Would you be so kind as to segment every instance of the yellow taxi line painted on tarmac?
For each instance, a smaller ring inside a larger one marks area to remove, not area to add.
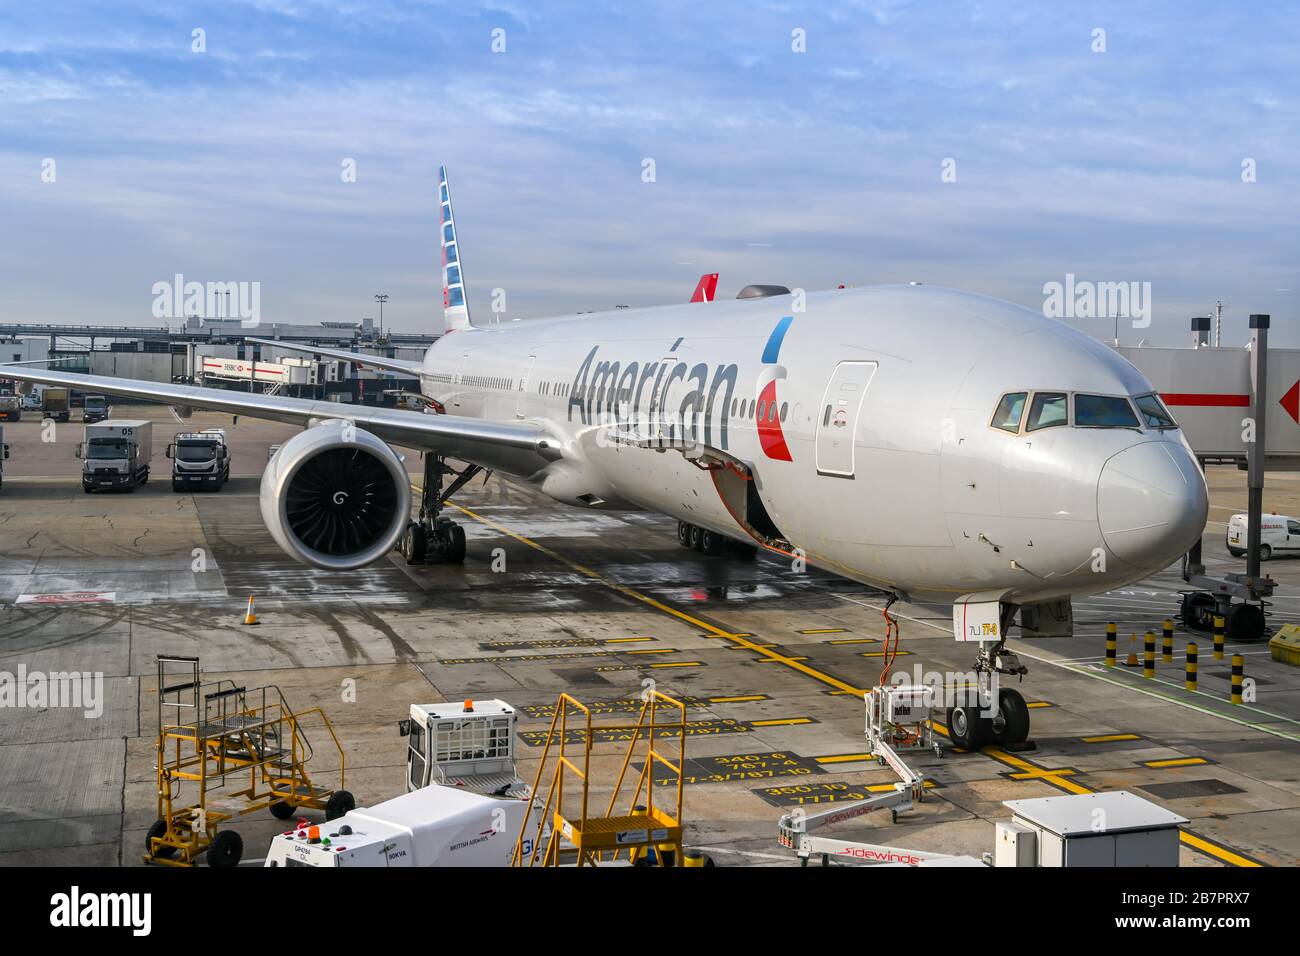
[[[655,638],[646,636],[644,637],[634,637],[622,638],[606,639],[605,643],[611,644],[626,643],[633,643],[650,641],[654,641]]]
[[[811,718],[805,717],[758,720],[750,722],[753,727],[766,727],[792,725],[808,724],[813,722]]]
[[[448,505],[465,515],[543,554],[614,591],[699,629],[708,635],[726,640],[754,651],[766,659],[781,663],[839,691],[859,697],[865,694],[865,689],[853,686],[804,663],[755,644],[743,636],[725,630],[607,578],[593,570],[570,560],[551,549],[449,500]],[[1025,773],[1035,773],[1036,777],[1068,793],[1085,794],[1094,792],[1083,785],[994,747],[986,747],[980,752]],[[1180,838],[1184,844],[1230,865],[1254,867],[1263,864],[1181,829]],[[651,667],[678,666],[700,662],[675,662],[671,664],[650,664]],[[933,728],[948,737],[947,727],[932,721]],[[1038,706],[1052,706],[1045,702],[1037,702]]]
[[[862,762],[875,760],[875,755],[868,753],[855,753],[851,754],[844,754],[823,756],[814,758],[815,761],[820,764],[832,764],[852,762]]]
[[[1068,793],[1075,794],[1091,794],[1097,792],[1076,781],[1067,779],[1061,772],[1045,768],[993,746],[986,746],[979,752],[1021,772],[1012,776],[1016,779],[1027,779],[1040,780]],[[1183,844],[1229,865],[1244,867],[1259,867],[1263,864],[1189,831],[1180,828],[1180,840]],[[944,736],[950,736],[947,727],[932,720],[932,727]]]
[[[1163,769],[1190,766],[1208,765],[1212,762],[1202,757],[1185,757],[1183,758],[1176,758],[1146,761],[1142,763],[1142,766],[1153,769]]]
[[[761,701],[769,699],[767,695],[759,694],[752,695],[721,697],[711,697],[707,699],[711,703],[723,703],[754,702]]]
[[[755,652],[765,659],[784,664],[824,684],[857,696],[864,694],[866,689],[856,687],[807,665],[803,661],[780,654],[753,642],[737,633],[727,631],[612,580],[591,569],[572,561],[550,548],[513,531],[488,518],[452,502],[448,502],[449,506],[471,518],[548,556],[582,575],[634,600],[652,607],[712,636],[724,639]]]
[[[1139,735],[1130,733],[1120,733],[1118,734],[1100,735],[1081,738],[1082,742],[1087,743],[1102,743],[1128,741],[1134,741],[1143,739]]]
[[[698,661],[683,661],[681,662],[664,662],[652,663],[648,665],[651,668],[665,668],[702,666],[702,662]]]

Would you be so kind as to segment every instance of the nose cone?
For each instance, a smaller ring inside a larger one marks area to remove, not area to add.
[[[1182,444],[1165,441],[1150,441],[1132,446],[1109,459],[1103,468],[1098,482],[1098,520],[1106,545],[1119,558],[1136,566],[1157,569],[1166,567],[1193,545],[1203,532],[1208,512],[1208,496],[1204,478],[1195,461]]]

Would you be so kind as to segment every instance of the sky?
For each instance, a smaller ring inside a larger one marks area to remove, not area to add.
[[[1300,130],[1300,5],[1204,3],[581,3],[388,0],[223,0],[219,2],[51,2],[0,7],[0,321],[151,325],[158,281],[260,282],[262,322],[353,322],[377,314],[374,293],[388,293],[384,324],[399,332],[442,329],[436,193],[438,164],[448,165],[471,311],[484,322],[495,290],[504,290],[505,320],[687,300],[700,273],[720,271],[720,297],[756,281],[809,289],[914,281],[978,291],[1041,310],[1048,282],[1150,283],[1151,326],[1119,325],[1124,343],[1186,344],[1189,319],[1224,301],[1224,344],[1245,342],[1247,313],[1273,314],[1273,344],[1300,347]],[[1109,341],[1114,319],[1080,316],[1072,324]]]

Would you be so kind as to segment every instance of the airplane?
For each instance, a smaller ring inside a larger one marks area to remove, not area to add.
[[[775,285],[747,285],[734,300],[716,300],[716,276],[704,276],[690,303],[476,326],[471,322],[446,168],[439,176],[444,333],[418,362],[307,345],[271,344],[417,376],[426,407],[419,412],[27,368],[4,368],[6,378],[304,425],[280,447],[261,479],[260,504],[265,525],[286,554],[325,571],[361,568],[399,549],[407,562],[465,560],[465,530],[444,513],[444,503],[478,473],[495,471],[576,509],[645,509],[676,518],[679,542],[710,555],[765,550],[883,590],[894,599],[952,603],[955,639],[978,644],[976,671],[991,678],[1028,672],[1004,643],[1016,613],[1131,584],[1167,567],[1199,540],[1208,512],[1208,489],[1190,447],[1148,380],[1120,355],[1093,338],[1039,312],[986,296],[914,283],[805,293]],[[1025,741],[1030,719],[1021,694],[1006,687],[992,704],[948,708],[951,741],[966,748]],[[424,478],[414,519],[408,475],[393,445],[424,452]]]

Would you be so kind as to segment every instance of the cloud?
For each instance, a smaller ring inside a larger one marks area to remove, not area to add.
[[[511,313],[527,316],[684,299],[700,272],[722,270],[724,291],[759,280],[808,287],[915,279],[970,288],[1037,306],[1043,283],[1071,272],[1100,280],[1152,280],[1156,295],[1155,340],[1183,341],[1190,303],[1271,301],[1294,316],[1296,286],[1296,69],[1296,10],[1264,4],[1248,18],[1211,4],[1138,12],[1118,3],[1065,13],[1003,3],[973,8],[895,3],[844,4],[821,12],[775,4],[553,5],[263,0],[157,8],[138,0],[109,11],[87,1],[56,17],[17,7],[0,14],[0,249],[14,278],[0,287],[0,316],[142,322],[151,281],[179,270],[207,279],[259,278],[279,319],[357,320],[378,288],[393,295],[384,315],[397,328],[429,328],[437,293],[434,170],[446,161],[456,195],[472,304],[482,316],[492,287],[508,288]],[[209,53],[190,53],[190,30],[206,29]],[[40,161],[57,159],[58,182],[40,182]],[[1275,319],[1279,342],[1300,345],[1300,333]],[[1107,29],[1107,53],[1090,52],[1093,27]],[[807,30],[808,53],[790,50],[793,28]],[[507,30],[507,52],[491,52],[491,30]],[[1243,158],[1257,161],[1258,182],[1241,182]],[[957,182],[941,182],[941,163],[956,160]],[[343,160],[356,160],[357,182],[341,181]],[[656,182],[642,182],[643,159],[655,160]]]

